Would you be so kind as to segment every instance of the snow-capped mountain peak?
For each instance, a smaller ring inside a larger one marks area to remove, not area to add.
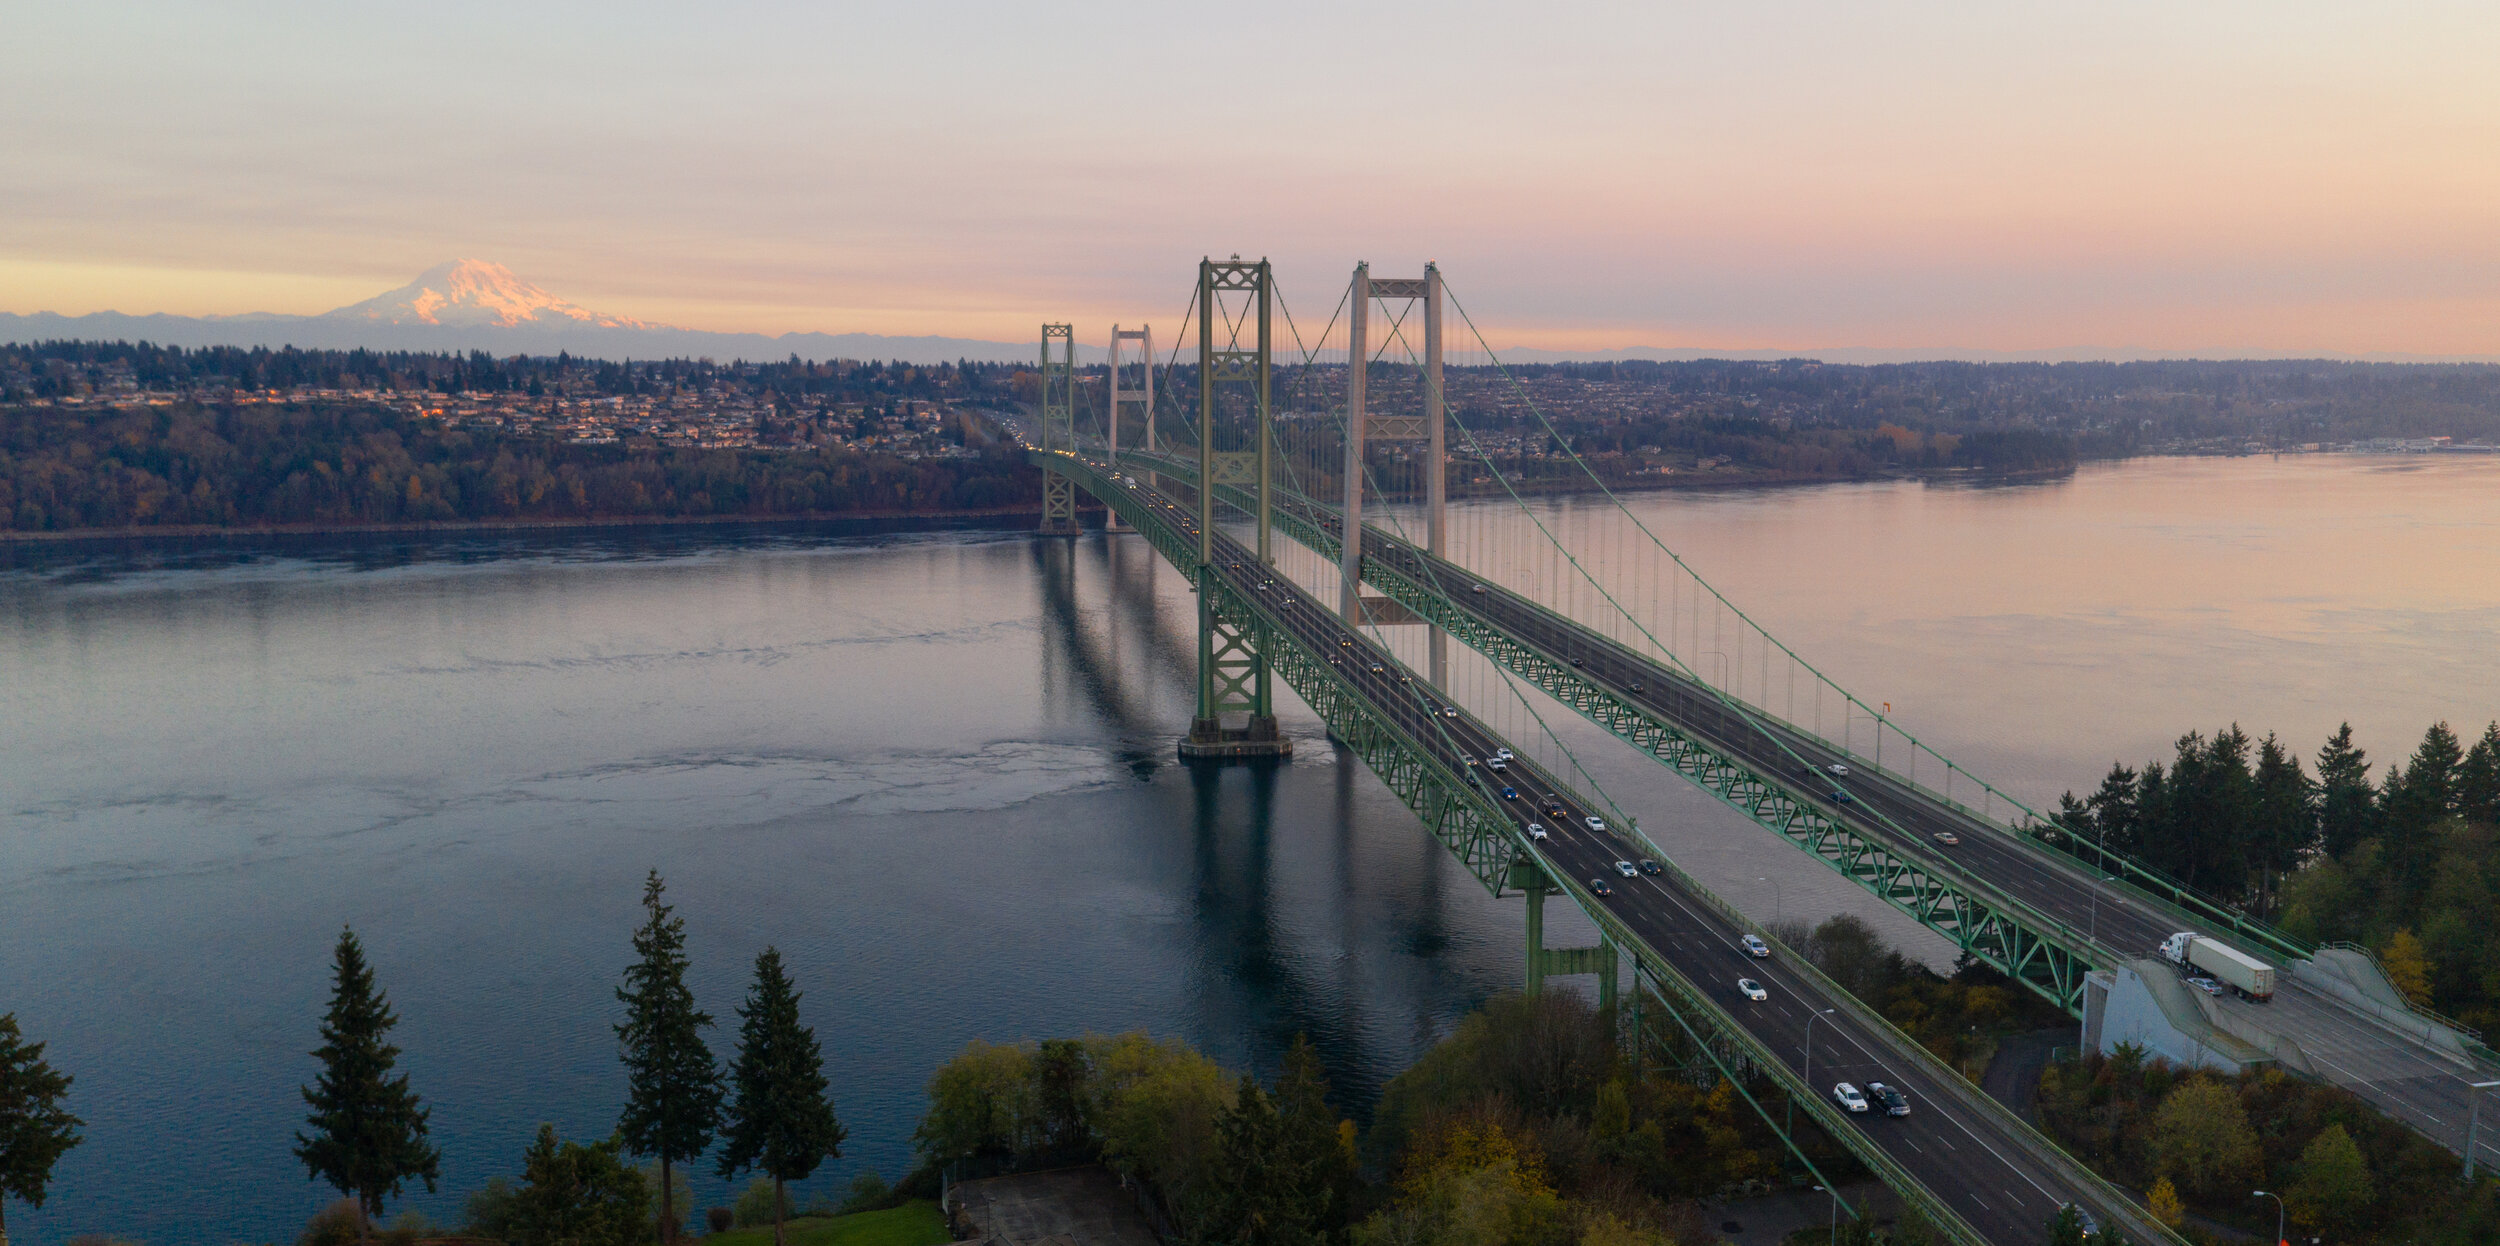
[[[326,317],[396,325],[432,325],[462,327],[568,326],[639,329],[665,327],[583,309],[519,278],[500,264],[463,258],[427,270],[408,285],[327,313]]]

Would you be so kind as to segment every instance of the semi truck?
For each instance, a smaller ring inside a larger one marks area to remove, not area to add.
[[[2161,957],[2186,973],[2199,970],[2243,997],[2261,1001],[2269,999],[2275,988],[2275,969],[2210,937],[2191,932],[2178,932],[2167,937],[2157,949]]]

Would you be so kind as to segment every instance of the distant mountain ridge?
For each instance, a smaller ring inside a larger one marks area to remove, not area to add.
[[[1038,358],[1038,340],[1018,343],[948,337],[809,332],[774,335],[693,330],[595,312],[566,301],[488,261],[462,259],[431,267],[406,286],[315,316],[262,313],[199,317],[101,312],[78,316],[0,313],[0,342],[55,340],[144,340],[163,345],[433,351],[485,350],[498,355],[564,353],[604,359],[708,357],[718,360],[856,359],[925,364],[957,361],[1030,362]],[[1631,347],[1572,351],[1520,348],[1498,352],[1507,363],[1727,360],[1740,361],[1811,360],[1835,364],[1880,364],[1949,360],[1993,363],[2082,361],[2315,359],[2401,363],[2495,362],[2500,356],[2261,351],[2224,352],[2082,347],[2026,351],[1847,348],[1784,350]],[[1103,348],[1078,345],[1079,362],[1101,363]]]
[[[1025,362],[1038,358],[1039,342],[1013,343],[951,337],[809,332],[774,335],[693,330],[600,313],[566,301],[490,262],[464,258],[430,268],[403,287],[315,316],[260,313],[221,316],[135,315],[109,311],[81,315],[0,313],[0,343],[51,340],[140,340],[187,348],[210,346],[431,351],[485,350],[498,355],[564,353],[604,359],[687,357],[758,360],[850,358],[930,365],[954,361]],[[1079,360],[1100,360],[1101,348],[1079,348]]]

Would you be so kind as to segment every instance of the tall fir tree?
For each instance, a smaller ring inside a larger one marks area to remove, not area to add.
[[[2376,834],[2375,789],[2369,778],[2370,764],[2365,751],[2353,745],[2351,726],[2345,722],[2322,748],[2316,759],[2320,848],[2329,855],[2339,859],[2364,840]]]
[[[798,1021],[799,995],[784,972],[778,950],[769,946],[757,959],[755,982],[739,1012],[742,1022],[739,1048],[729,1071],[734,1098],[729,1107],[719,1171],[724,1179],[751,1169],[773,1178],[775,1198],[775,1246],[784,1246],[785,1184],[808,1177],[825,1158],[838,1158],[846,1133],[826,1095],[827,1081],[821,1070],[821,1051],[812,1030]]]
[[[7,1246],[5,1204],[11,1195],[39,1209],[44,1202],[53,1166],[63,1154],[83,1141],[76,1128],[84,1123],[61,1106],[73,1079],[51,1068],[42,1058],[46,1044],[24,1042],[15,1014],[0,1014],[0,1246]]]
[[[1300,1196],[1296,1201],[1301,1234],[1310,1241],[1340,1241],[1350,1220],[1356,1189],[1357,1169],[1351,1143],[1351,1124],[1340,1120],[1328,1102],[1328,1084],[1316,1050],[1305,1035],[1297,1034],[1275,1091],[1281,1160]]]
[[[2254,893],[2259,913],[2272,917],[2280,878],[2298,868],[2317,845],[2318,835],[2314,786],[2302,770],[2299,760],[2270,732],[2261,743],[2254,774],[2257,806],[2252,847]]]
[[[2459,813],[2468,820],[2500,828],[2500,720],[2491,723],[2467,755],[2458,772],[2456,794]]]
[[[320,1031],[324,1044],[312,1053],[323,1064],[314,1084],[301,1089],[311,1112],[312,1136],[298,1132],[295,1152],[313,1179],[322,1180],[358,1202],[360,1238],[369,1238],[371,1221],[410,1178],[422,1179],[429,1194],[437,1188],[440,1151],[427,1143],[428,1109],[422,1107],[405,1074],[392,1075],[400,1050],[384,1040],[397,1022],[351,929],[343,929],[335,950],[333,996]]]
[[[684,1210],[673,1205],[672,1165],[700,1156],[709,1145],[720,1122],[723,1093],[719,1068],[701,1033],[715,1021],[697,1007],[685,980],[684,923],[663,900],[664,883],[656,868],[648,874],[643,900],[647,920],[632,936],[636,957],[616,995],[626,1005],[627,1019],[615,1027],[628,1077],[628,1099],[618,1122],[618,1136],[628,1153],[657,1158],[661,1173],[659,1207],[660,1241],[677,1238]]]

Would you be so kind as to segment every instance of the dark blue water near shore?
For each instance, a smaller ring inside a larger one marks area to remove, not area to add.
[[[18,553],[0,586],[0,1000],[77,1080],[89,1140],[62,1163],[47,1207],[10,1209],[15,1243],[103,1232],[158,1244],[289,1239],[326,1197],[289,1153],[336,931],[353,922],[403,1020],[396,1036],[445,1154],[441,1192],[407,1201],[443,1220],[487,1177],[512,1174],[538,1121],[587,1137],[611,1128],[622,1089],[609,1027],[642,872],[658,867],[689,925],[695,987],[729,1039],[754,954],[778,945],[805,992],[851,1142],[815,1185],[906,1167],[926,1074],[965,1042],[1141,1028],[1193,1041],[1231,1066],[1268,1070],[1297,1031],[1319,1043],[1346,1104],[1357,1107],[1477,1001],[1515,981],[1519,912],[1486,896],[1359,765],[1335,754],[1306,711],[1289,721],[1299,756],[1285,767],[1194,772],[1173,761],[1194,662],[1186,586],[1135,542],[1036,543],[1019,532],[919,534],[613,533]],[[727,1198],[707,1172],[699,1201]]]

